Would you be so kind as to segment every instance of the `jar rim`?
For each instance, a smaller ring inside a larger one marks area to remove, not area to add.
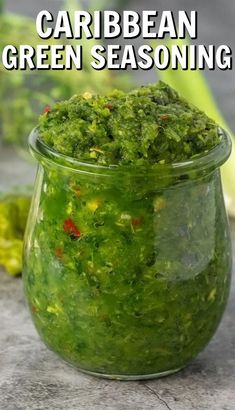
[[[47,145],[40,139],[38,128],[37,126],[32,131],[29,137],[29,148],[33,156],[40,162],[40,159],[54,164],[65,169],[70,169],[70,171],[105,176],[112,176],[115,174],[130,174],[134,176],[159,175],[162,177],[172,175],[181,176],[179,175],[188,174],[196,170],[199,171],[206,171],[210,172],[222,166],[230,156],[232,148],[232,142],[228,133],[223,129],[218,126],[218,133],[220,137],[220,143],[210,150],[204,153],[196,155],[192,158],[187,160],[168,164],[140,165],[99,165],[83,161],[60,153]]]

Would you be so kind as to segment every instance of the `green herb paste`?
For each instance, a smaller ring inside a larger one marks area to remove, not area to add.
[[[138,178],[132,175],[129,168],[120,176],[116,168],[109,170],[108,176],[96,172],[82,173],[56,164],[44,158],[40,167],[26,236],[24,274],[25,289],[34,322],[42,338],[50,348],[76,367],[100,374],[139,377],[175,371],[184,366],[204,348],[216,330],[227,300],[230,280],[231,262],[230,242],[222,195],[219,171],[194,173],[175,176],[171,174],[154,177],[148,173]],[[75,97],[68,102],[61,103],[41,117],[39,134],[45,143],[61,153],[99,164],[150,164],[179,161],[205,153],[220,142],[216,125],[202,113],[180,98],[172,89],[161,83],[155,86],[144,87],[127,95],[116,92],[109,96],[99,97]]]
[[[40,136],[45,143],[60,153],[82,160],[105,165],[114,164],[150,164],[179,162],[206,152],[220,143],[216,124],[202,112],[183,99],[171,88],[160,81],[157,85],[145,86],[127,94],[116,90],[112,94],[105,96],[93,96],[87,93],[82,96],[75,96],[71,100],[57,104],[50,112],[40,118]]]

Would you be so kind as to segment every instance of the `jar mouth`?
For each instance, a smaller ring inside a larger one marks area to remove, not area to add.
[[[198,155],[188,160],[167,164],[141,165],[99,165],[87,162],[79,161],[81,160],[59,153],[47,145],[40,139],[38,127],[34,128],[29,137],[29,148],[33,156],[40,162],[47,162],[59,167],[75,172],[106,176],[111,176],[115,174],[130,174],[133,176],[160,175],[162,177],[171,175],[185,175],[195,171],[199,172],[201,171],[209,173],[223,165],[230,156],[232,148],[232,142],[230,137],[226,131],[221,128],[218,128],[218,133],[220,137],[220,143],[209,151]]]

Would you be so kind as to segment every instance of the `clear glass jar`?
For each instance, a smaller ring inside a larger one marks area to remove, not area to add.
[[[187,365],[207,344],[213,335],[221,319],[228,298],[232,260],[229,230],[221,186],[220,167],[228,157],[231,149],[229,137],[221,131],[221,144],[211,151],[190,161],[171,165],[159,165],[154,168],[132,167],[105,167],[82,163],[74,159],[56,153],[41,142],[35,129],[30,138],[31,151],[39,162],[39,167],[26,235],[24,259],[24,283],[26,296],[35,326],[46,345],[69,363],[86,372],[104,377],[122,379],[142,379],[163,376],[177,371]]]

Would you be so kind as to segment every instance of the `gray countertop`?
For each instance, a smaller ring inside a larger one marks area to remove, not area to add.
[[[109,381],[84,375],[64,363],[48,350],[40,340],[34,328],[24,303],[21,279],[11,278],[0,270],[0,410],[81,410],[146,410],[150,409],[163,410],[235,410],[235,280],[233,284],[230,299],[224,318],[215,336],[209,345],[189,367],[177,374],[163,379],[141,382],[125,382]],[[12,162],[12,150],[0,150],[0,176],[1,188],[18,183],[22,180],[29,182],[33,179],[34,169],[31,165],[25,164],[18,158]],[[231,228],[235,253],[235,223],[231,223]]]

